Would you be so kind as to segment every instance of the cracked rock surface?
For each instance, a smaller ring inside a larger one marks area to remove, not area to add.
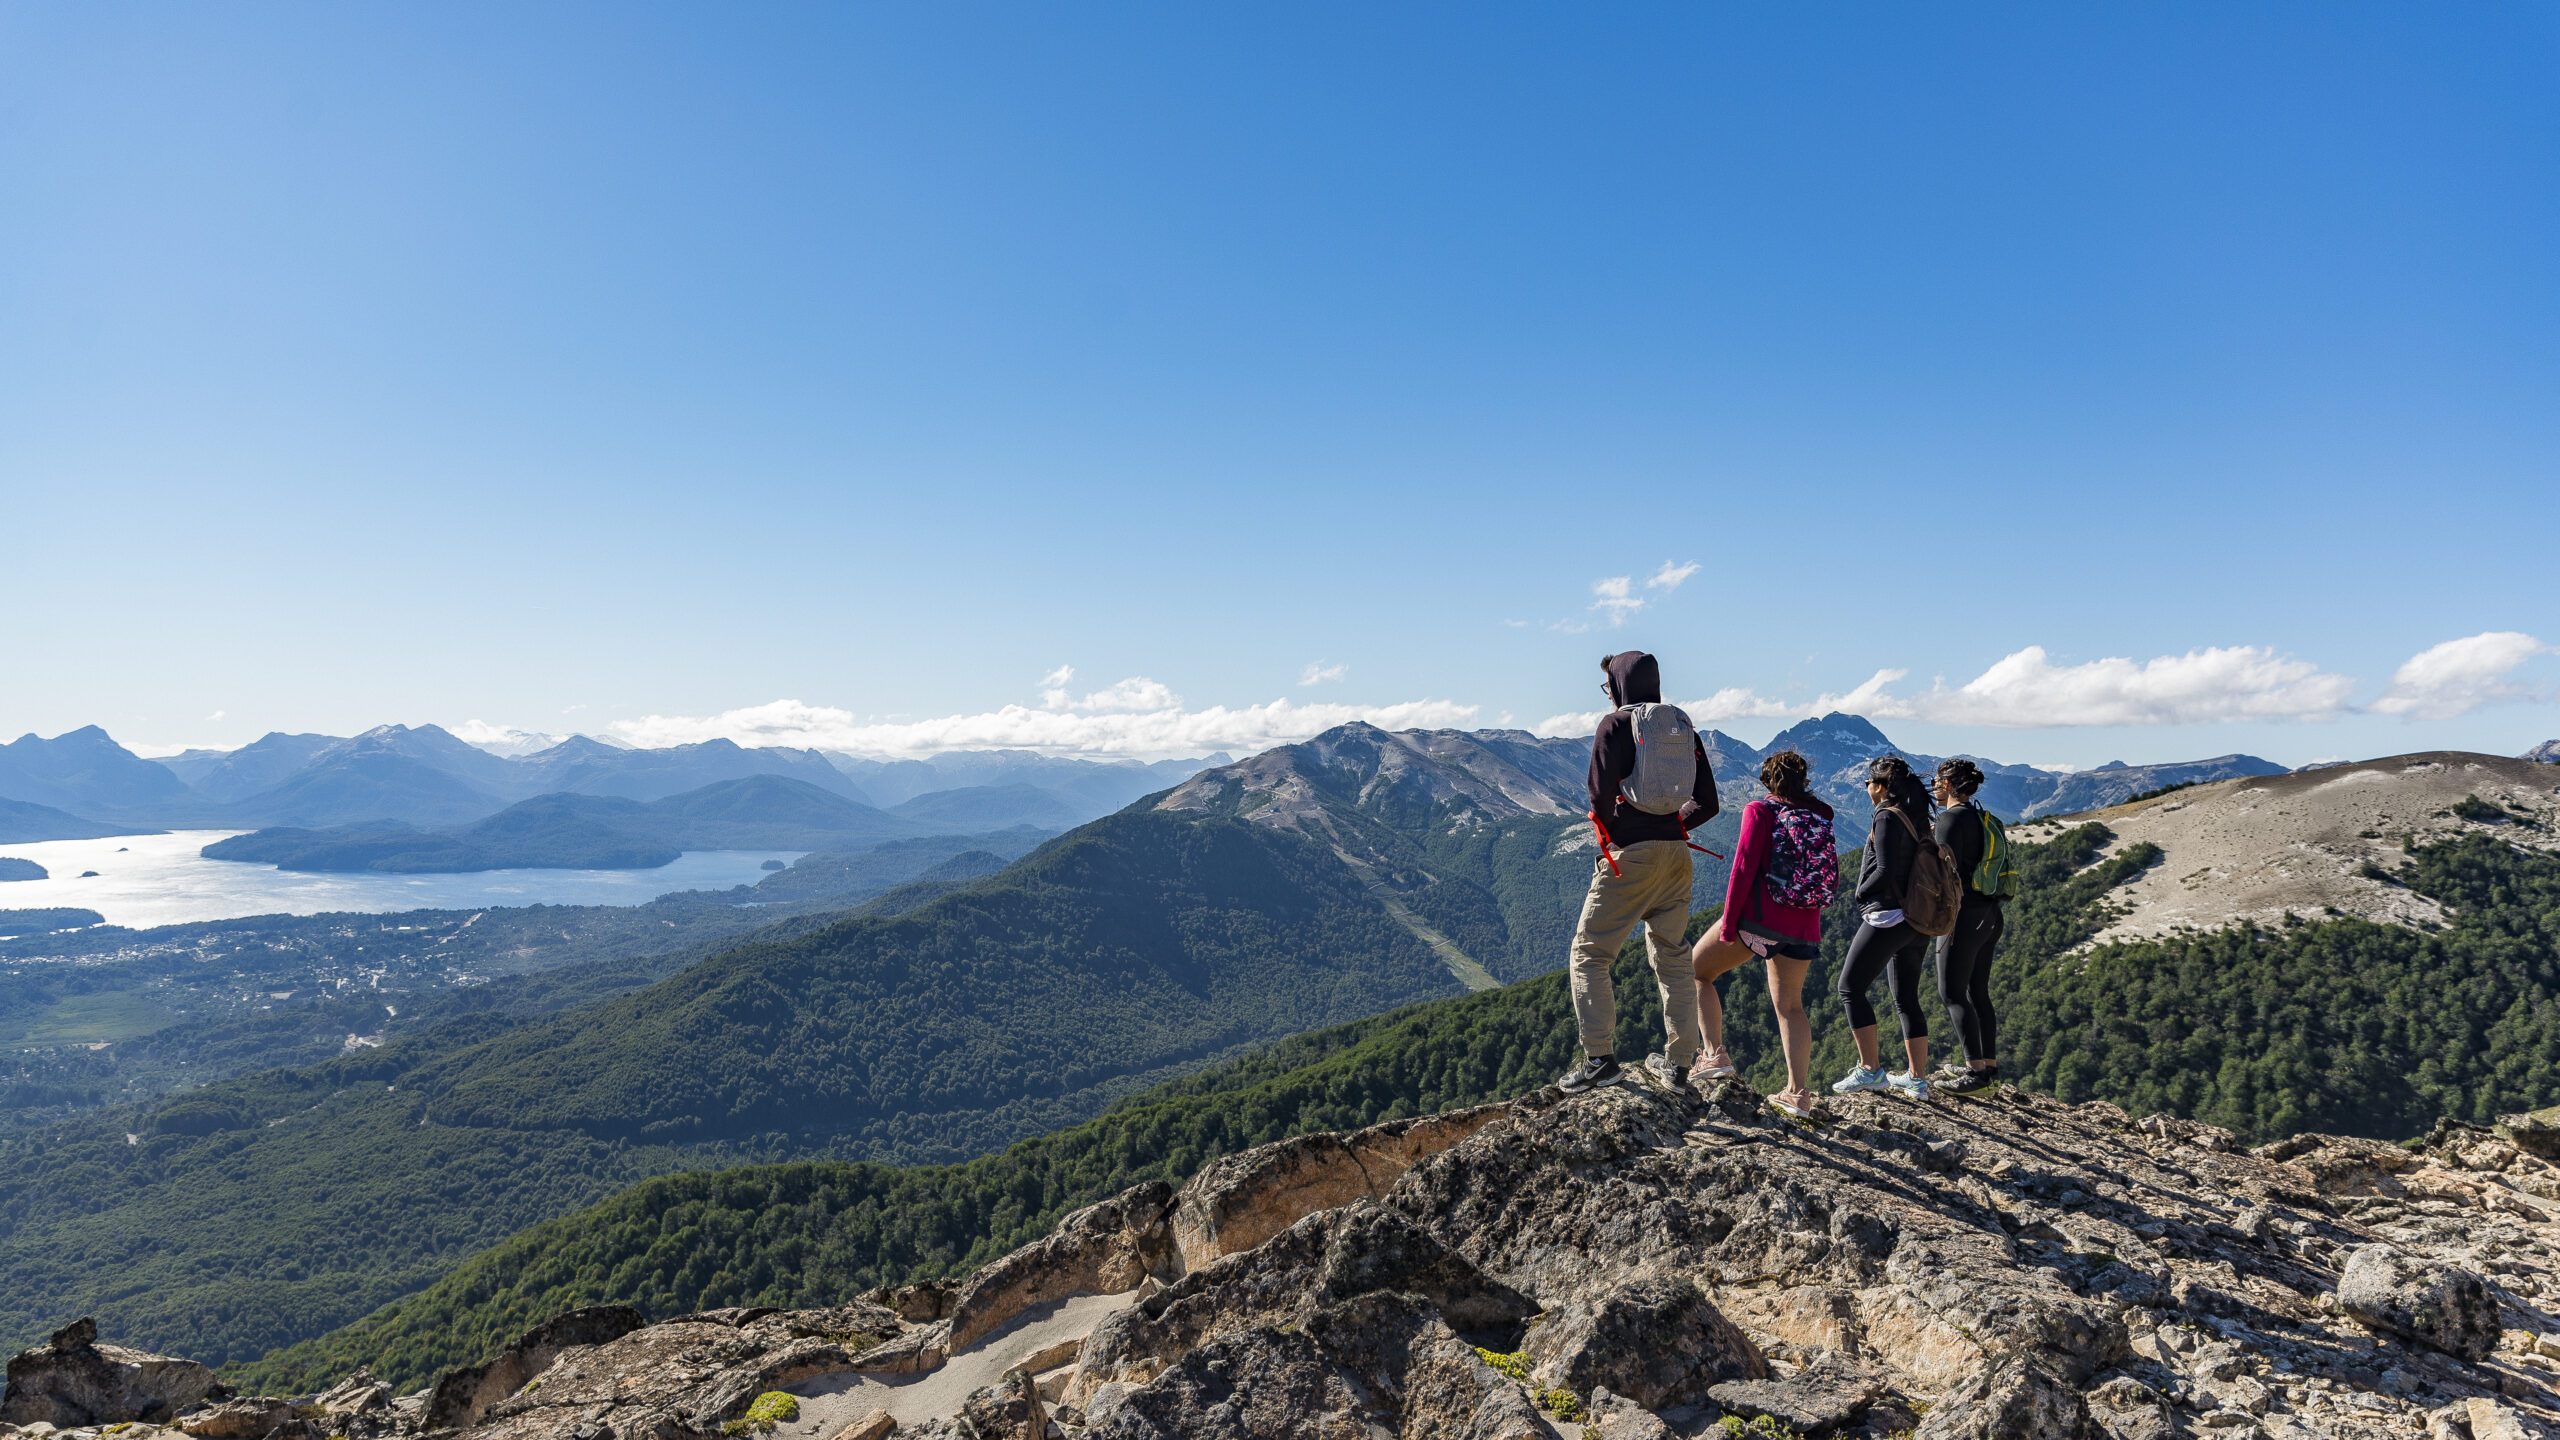
[[[1512,1103],[1266,1147],[1222,1160],[1180,1190],[1146,1184],[1066,1219],[1054,1234],[954,1283],[900,1287],[821,1311],[730,1310],[639,1325],[629,1312],[574,1311],[430,1391],[394,1399],[359,1375],[301,1411],[267,1400],[197,1401],[176,1427],[209,1440],[452,1435],[458,1440],[712,1440],[767,1389],[809,1397],[774,1440],[898,1435],[963,1437],[1477,1437],[1486,1440],[1697,1437],[1724,1422],[1853,1440],[2383,1440],[2560,1440],[2560,1324],[2552,1310],[2560,1180],[2544,1130],[2520,1122],[2501,1134],[2447,1123],[2418,1148],[2308,1135],[2246,1153],[2214,1127],[2003,1090],[1974,1101],[1849,1096],[1811,1127],[1777,1118],[1734,1080],[1674,1093],[1640,1072],[1618,1087],[1568,1099],[1549,1089]]]

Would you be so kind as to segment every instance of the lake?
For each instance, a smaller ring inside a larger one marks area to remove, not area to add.
[[[638,905],[675,890],[723,890],[762,879],[765,860],[792,863],[803,851],[689,851],[670,864],[647,870],[507,870],[457,874],[317,874],[280,871],[268,865],[204,859],[198,850],[240,831],[205,830],[87,840],[0,845],[0,854],[32,860],[50,872],[46,880],[0,883],[0,910],[75,906],[99,912],[109,923],[136,928],[265,914],[370,913],[540,904]]]

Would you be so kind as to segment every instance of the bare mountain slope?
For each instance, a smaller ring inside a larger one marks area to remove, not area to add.
[[[1475,988],[1542,972],[1559,964],[1592,849],[1582,784],[1588,742],[1540,739],[1521,731],[1388,731],[1356,722],[1195,776],[1158,801],[1158,810],[1222,815],[1304,835],[1326,846],[1361,879],[1394,918],[1433,949],[1461,982]]]
[[[1330,816],[1346,807],[1390,822],[1424,818],[1454,826],[1484,825],[1527,816],[1580,817],[1588,806],[1582,789],[1590,742],[1571,739],[1543,740],[1521,731],[1388,731],[1357,722],[1192,777],[1158,803],[1161,810],[1228,811],[1257,824],[1332,834]]]
[[[2160,847],[2165,858],[2114,894],[2127,910],[2098,940],[2154,936],[2185,927],[2212,929],[2231,923],[2281,924],[2288,913],[2312,920],[2340,914],[2381,922],[2433,927],[2443,922],[2440,906],[2387,878],[2403,861],[2402,836],[2424,841],[2466,831],[2495,830],[2521,846],[2560,849],[2560,773],[2531,761],[2460,752],[2427,752],[2287,774],[2220,781],[2075,817],[2102,820],[2115,832],[2114,849],[2146,842]],[[2021,831],[2022,838],[2036,838],[2055,819]]]

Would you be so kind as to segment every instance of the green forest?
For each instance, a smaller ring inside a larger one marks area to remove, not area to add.
[[[1267,1141],[1517,1095],[1547,1082],[1572,1060],[1565,978],[1557,974],[1296,1037],[1125,1101],[1102,1117],[964,1164],[933,1167],[800,1163],[661,1177],[512,1238],[357,1324],[236,1369],[241,1381],[284,1391],[327,1383],[362,1362],[406,1387],[444,1366],[478,1359],[526,1325],[568,1306],[614,1300],[659,1316],[723,1304],[830,1304],[878,1284],[961,1273],[1043,1233],[1065,1212],[1150,1177],[1180,1182],[1212,1158]],[[2202,1117],[2257,1141],[2308,1126],[2390,1138],[2418,1132],[2443,1111],[2471,1118],[2560,1099],[2549,1058],[2560,1046],[2560,859],[2477,835],[2416,851],[2398,880],[2447,903],[2455,923],[2434,934],[2337,921],[2072,951],[2107,922],[2107,892],[2158,859],[2140,844],[2100,860],[2108,832],[2087,824],[2022,852],[2030,888],[2013,907],[1997,973],[2008,1072],[2037,1089]],[[1759,966],[1723,980],[1729,1038],[1756,1085],[1773,1089],[1783,1077]],[[1633,942],[1618,962],[1621,1054],[1659,1047],[1651,982]],[[1850,1064],[1835,1000],[1816,982],[1817,1084]],[[1850,916],[1845,900],[1826,918],[1825,979],[1844,951]]]

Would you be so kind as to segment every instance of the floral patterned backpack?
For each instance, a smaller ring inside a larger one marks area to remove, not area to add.
[[[1768,857],[1761,876],[1761,886],[1771,902],[1794,907],[1818,909],[1828,904],[1840,890],[1840,877],[1835,839],[1830,822],[1814,809],[1764,800],[1753,803],[1770,807],[1773,824]]]

